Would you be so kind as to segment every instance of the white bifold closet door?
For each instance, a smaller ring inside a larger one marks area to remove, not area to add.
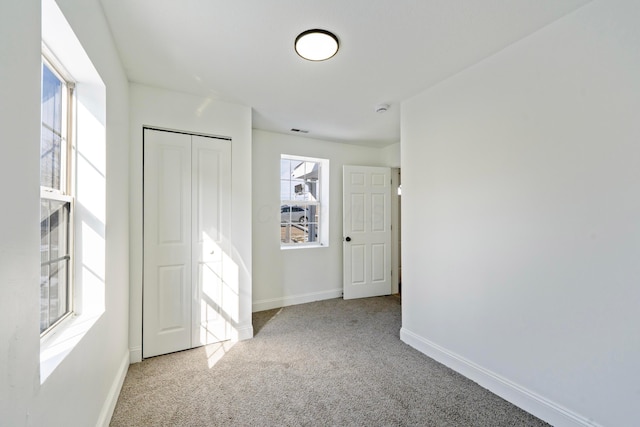
[[[231,203],[231,146],[229,140],[158,130],[144,129],[144,167],[143,344],[143,357],[150,357],[221,341],[228,340],[234,310],[237,306],[237,269],[231,261],[230,241]]]

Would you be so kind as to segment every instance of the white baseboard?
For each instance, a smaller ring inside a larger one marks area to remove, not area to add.
[[[402,341],[428,356],[470,379],[504,399],[537,417],[557,427],[600,427],[590,420],[571,411],[523,387],[458,355],[402,327],[400,337]]]
[[[96,424],[98,426],[108,427],[116,405],[120,392],[128,370],[130,357],[129,353],[125,353],[122,359],[116,375],[113,381],[106,399]]]
[[[130,357],[129,361],[131,364],[136,363],[138,363],[142,361],[142,348],[141,346],[137,346],[129,349]]]
[[[252,324],[247,324],[249,325],[239,326],[235,328],[232,328],[231,337],[231,341],[240,341],[249,339],[253,338],[253,328]]]
[[[277,298],[254,301],[252,307],[252,311],[255,312],[294,305],[329,299],[338,298],[342,296],[342,288],[327,291],[304,294],[286,296]]]

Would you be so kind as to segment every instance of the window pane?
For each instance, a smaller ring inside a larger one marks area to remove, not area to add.
[[[41,262],[57,258],[68,255],[68,227],[70,207],[70,202],[48,199],[41,199]]]
[[[48,264],[46,264],[41,266],[41,272],[40,295],[41,302],[40,305],[40,332],[42,332],[48,328],[49,324],[49,268]]]
[[[281,224],[281,243],[290,243],[294,244],[305,243],[309,242],[309,237],[308,228],[306,224],[300,224],[293,223],[289,224]]]
[[[51,265],[49,278],[49,287],[50,285],[49,298],[50,307],[49,316],[49,323],[52,324],[59,320],[63,315],[67,313],[67,268],[68,262],[66,259]]]
[[[59,190],[61,189],[62,149],[63,103],[63,82],[50,70],[46,64],[43,64],[42,77],[42,88],[41,111],[42,120],[41,133],[40,178],[40,182],[42,186],[48,187]]]
[[[318,162],[286,159],[281,159],[281,200],[318,201],[319,188],[318,181],[320,167]]]
[[[41,242],[40,250],[41,254],[41,264],[43,264],[50,259],[49,254],[49,246],[50,235],[49,230],[50,226],[49,224],[48,205],[49,207],[48,201],[41,200]],[[46,207],[42,204],[46,201]],[[45,213],[43,218],[43,212]]]
[[[290,206],[286,205],[282,205],[281,208],[280,219],[281,217],[281,223],[305,223],[309,221],[310,215],[309,211],[309,207],[305,205],[296,205]]]
[[[308,208],[308,216],[309,218],[307,226],[307,231],[308,235],[307,238],[309,242],[317,242],[319,233],[318,214],[318,210],[316,205],[310,205]]]
[[[68,311],[68,260],[64,259],[58,262],[53,263],[48,266],[42,266],[41,271],[41,303],[40,332],[44,331],[65,315]]]
[[[290,225],[286,224],[281,224],[281,243],[290,243],[291,239],[290,238],[291,229]]]

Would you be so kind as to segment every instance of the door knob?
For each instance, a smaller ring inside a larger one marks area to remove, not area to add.
[[[348,236],[344,239],[348,242],[352,241],[350,240],[352,239]]]

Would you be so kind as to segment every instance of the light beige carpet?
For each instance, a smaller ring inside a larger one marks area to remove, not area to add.
[[[336,299],[289,307],[254,314],[255,339],[234,344],[215,345],[148,359],[130,367],[110,426],[456,426],[542,426],[546,424],[401,342],[398,337],[401,324],[399,297],[390,296],[347,301]]]

